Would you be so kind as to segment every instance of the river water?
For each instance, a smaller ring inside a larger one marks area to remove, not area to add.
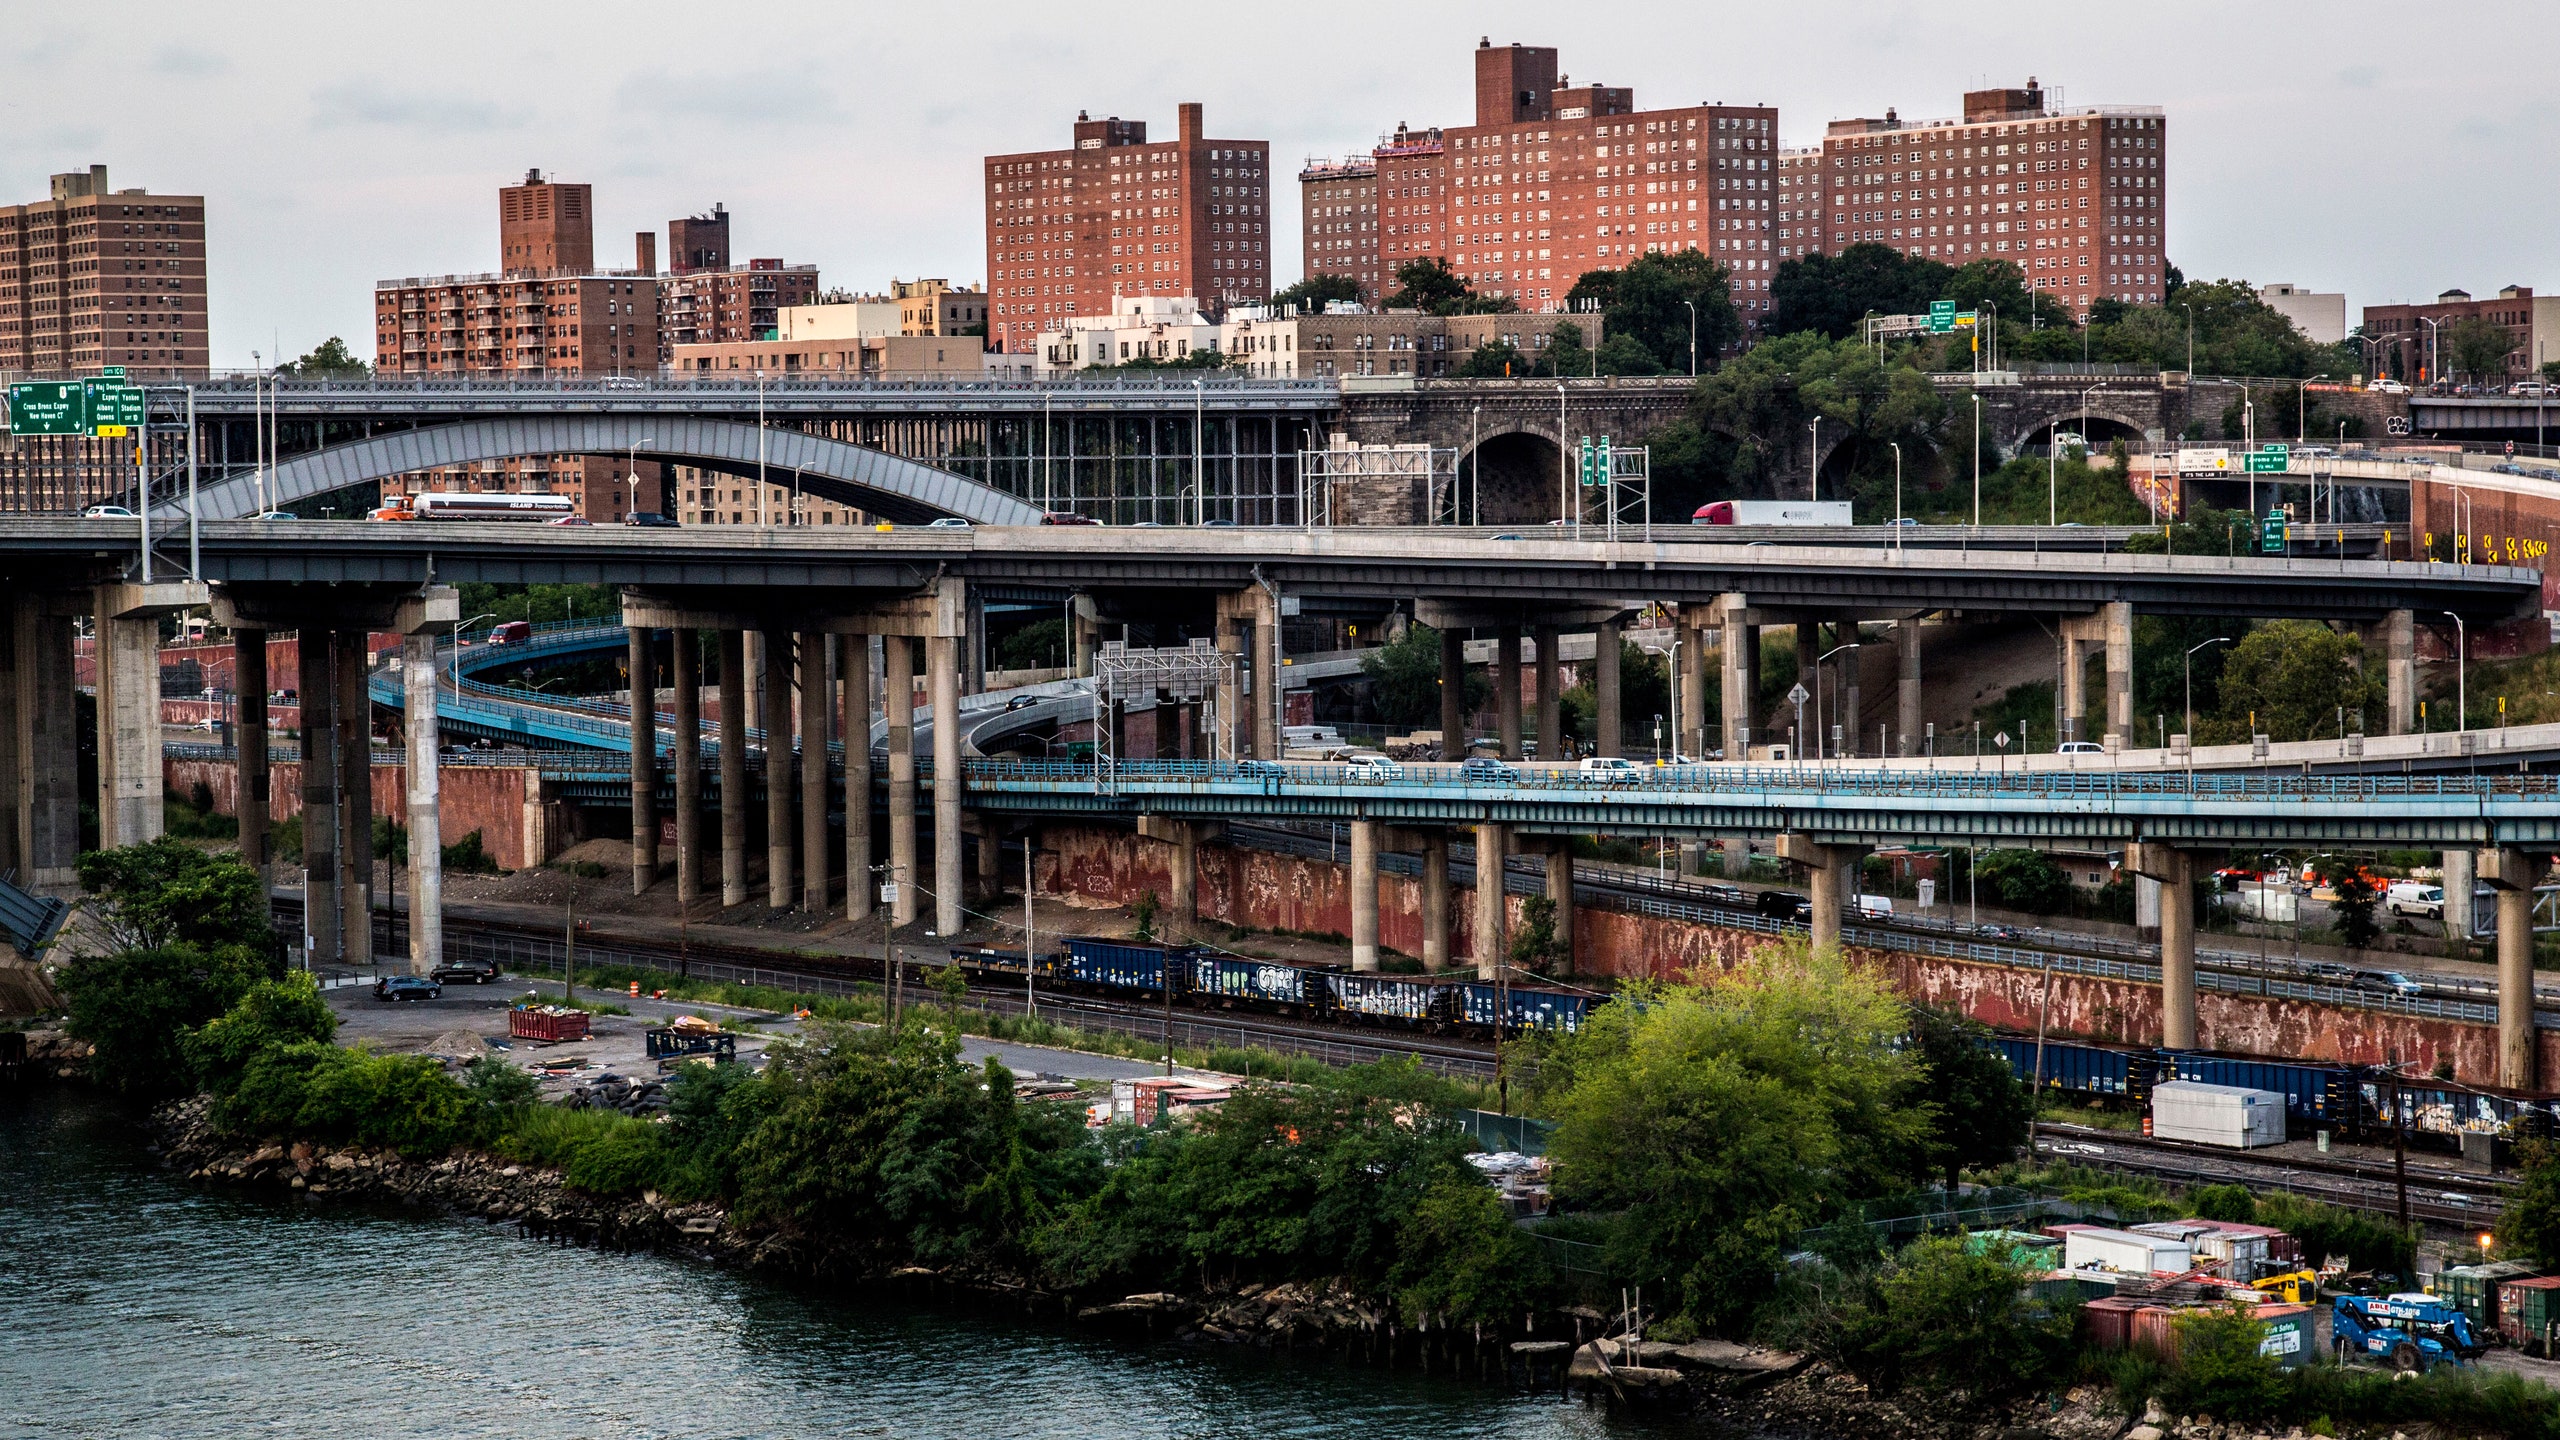
[[[1235,1440],[1431,1440],[1435,1437],[1591,1437],[1670,1430],[1615,1422],[1578,1402],[1506,1395],[1490,1387],[1272,1357],[1117,1341],[1067,1330],[804,1291],[663,1257],[593,1253],[527,1241],[498,1226],[422,1213],[350,1210],[204,1189],[155,1168],[131,1115],[88,1095],[0,1090],[0,1440],[28,1437],[642,1437],[914,1437]]]

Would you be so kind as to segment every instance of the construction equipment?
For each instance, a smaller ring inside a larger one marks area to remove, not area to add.
[[[2290,1304],[2308,1304],[2316,1302],[2318,1276],[2314,1271],[2305,1269],[2266,1277],[2251,1282],[2251,1289]]]
[[[2386,1296],[2339,1295],[2333,1301],[2332,1340],[2342,1359],[2350,1355],[2383,1362],[2398,1371],[2413,1372],[2447,1363],[2464,1366],[2486,1350],[2466,1315],[2430,1294],[2400,1293]]]

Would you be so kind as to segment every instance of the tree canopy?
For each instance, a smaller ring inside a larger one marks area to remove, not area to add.
[[[1408,625],[1403,634],[1390,643],[1362,655],[1362,671],[1370,683],[1380,715],[1389,724],[1409,727],[1438,725],[1441,715],[1441,632],[1418,622]],[[1482,706],[1491,688],[1483,674],[1469,671],[1462,713],[1471,716]]]
[[[1400,264],[1395,273],[1397,288],[1385,301],[1390,309],[1410,309],[1441,316],[1462,314],[1513,313],[1519,308],[1511,298],[1482,295],[1472,290],[1465,278],[1451,269],[1445,257],[1425,257]]]
[[[1360,285],[1352,277],[1335,274],[1310,275],[1272,295],[1271,302],[1276,308],[1296,304],[1307,312],[1321,313],[1328,301],[1355,302],[1361,300]]]
[[[1577,308],[1598,307],[1603,319],[1600,371],[1613,374],[1684,373],[1711,366],[1723,351],[1743,338],[1743,325],[1730,297],[1730,269],[1693,247],[1674,252],[1644,254],[1620,269],[1586,271],[1568,293],[1567,300]]]
[[[2366,674],[2362,641],[2313,620],[2283,619],[2262,623],[2232,645],[2219,677],[2217,714],[2199,724],[2198,744],[2243,743],[2254,733],[2265,733],[2280,743],[2337,735],[2341,726],[2361,733],[2367,708],[2381,703],[2381,677]]]
[[[373,378],[374,370],[370,363],[352,356],[342,338],[333,336],[297,360],[277,364],[274,373],[281,378],[312,380],[364,380]]]

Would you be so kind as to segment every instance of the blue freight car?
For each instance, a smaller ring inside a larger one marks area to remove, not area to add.
[[[1168,960],[1174,965],[1178,977],[1181,963],[1193,953],[1188,947],[1168,947],[1154,944],[1072,936],[1066,942],[1066,955],[1061,974],[1067,981],[1115,994],[1163,993]]]
[[[2340,1064],[2311,1064],[2164,1051],[2164,1078],[2269,1091],[2285,1095],[2288,1117],[2311,1124],[2344,1127],[2357,1123],[2361,1109],[2357,1088],[2365,1072],[2364,1067]]]
[[[1438,982],[1366,973],[1329,972],[1323,979],[1330,998],[1330,1010],[1344,1018],[1364,1022],[1421,1027],[1450,1023],[1454,987]]]
[[[1177,967],[1178,984],[1187,993],[1211,1002],[1222,1001],[1300,1012],[1317,1012],[1326,1008],[1328,993],[1323,983],[1324,970],[1225,954],[1193,953]]]
[[[2153,1082],[2162,1076],[2160,1062],[2153,1052],[2047,1039],[2044,1045],[2042,1064],[2043,1087],[2078,1094],[2113,1096],[2147,1103]],[[2034,1038],[1999,1035],[1985,1041],[2008,1059],[2021,1083],[2033,1083],[2037,1072],[2037,1043]]]
[[[1455,986],[1458,1005],[1457,1021],[1473,1030],[1491,1031],[1498,1011],[1503,1015],[1506,1032],[1538,1029],[1569,1033],[1578,1030],[1599,998],[1584,993],[1515,985],[1503,985],[1498,1003],[1495,984],[1485,981],[1464,981]]]

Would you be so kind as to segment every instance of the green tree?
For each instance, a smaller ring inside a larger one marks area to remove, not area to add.
[[[2246,1186],[2235,1184],[2197,1186],[2188,1193],[2188,1208],[2197,1218],[2244,1224],[2254,1223],[2257,1209],[2255,1197]]]
[[[1361,299],[1359,283],[1351,277],[1337,274],[1313,274],[1273,294],[1271,301],[1274,307],[1300,306],[1305,313],[1322,313],[1326,304],[1333,301],[1356,302]]]
[[[1954,268],[1874,241],[1848,245],[1835,255],[1810,254],[1780,263],[1771,281],[1772,330],[1783,335],[1809,331],[1833,340],[1857,338],[1865,315],[1925,313],[1931,301],[1945,297]]]
[[[1982,852],[1972,871],[1975,882],[1995,896],[2003,907],[2034,914],[2052,914],[2068,908],[2071,887],[2067,876],[2044,852],[2022,849],[1996,849]]]
[[[1380,715],[1387,724],[1410,728],[1437,726],[1441,718],[1441,632],[1418,622],[1409,624],[1393,642],[1363,654],[1361,664]],[[1470,670],[1466,676],[1461,715],[1473,716],[1490,694],[1490,684],[1483,675]]]
[[[280,965],[282,941],[272,926],[266,894],[257,874],[234,855],[208,853],[173,839],[163,838],[142,844],[81,854],[75,864],[82,885],[91,897],[82,903],[99,920],[113,946],[143,951],[189,945],[211,951],[237,947]]]
[[[2177,1409],[2202,1411],[2225,1421],[2243,1424],[2273,1418],[2283,1407],[2287,1392],[2280,1360],[2263,1352],[2267,1327],[2244,1305],[2235,1301],[2226,1308],[2188,1310],[2172,1320],[2177,1336],[2176,1387]]]
[[[2381,933],[2374,914],[2385,888],[2383,881],[2371,873],[2357,857],[2347,855],[2325,854],[2313,858],[2308,868],[2320,883],[2332,889],[2337,897],[2332,905],[2344,943],[2357,949],[2368,945]]]
[[[274,373],[281,378],[309,380],[370,380],[374,374],[372,364],[352,356],[342,338],[333,336],[299,359],[278,365]]]
[[[1926,1007],[1913,1007],[1910,1034],[1920,1069],[1908,1098],[1935,1116],[1935,1129],[1927,1148],[1951,1195],[1957,1188],[1960,1169],[2008,1163],[2027,1144],[2031,1099],[2004,1056],[1987,1045],[1988,1029],[1969,1018]]]
[[[1154,891],[1150,888],[1141,892],[1132,905],[1133,929],[1132,938],[1142,943],[1151,942],[1156,939],[1155,924],[1159,910],[1159,902]]]
[[[1005,670],[1061,668],[1066,664],[1066,624],[1062,618],[1052,618],[1026,625],[1007,636],[998,644],[995,659],[996,668]]]
[[[160,948],[119,950],[105,955],[75,957],[60,973],[60,987],[68,1000],[67,1031],[94,1046],[93,1072],[105,1084],[130,1093],[151,1094],[183,1090],[196,1072],[187,1042],[193,1029],[227,1013],[259,982],[280,977],[280,966],[237,945],[208,949],[183,942]]]
[[[1567,295],[1576,308],[1598,305],[1603,319],[1601,361],[1603,373],[1635,374],[1680,373],[1707,369],[1726,348],[1741,341],[1743,325],[1730,297],[1730,269],[1693,247],[1670,253],[1646,253],[1620,269],[1586,272]],[[1630,344],[1616,349],[1616,365],[1612,364],[1612,347],[1622,339]],[[1640,353],[1645,368],[1635,368]]]
[[[1395,273],[1397,288],[1386,300],[1387,308],[1416,310],[1433,315],[1512,313],[1519,308],[1510,298],[1480,295],[1470,288],[1465,278],[1451,269],[1445,257],[1425,257],[1400,264]]]
[[[2253,733],[2265,733],[2281,743],[2337,734],[2341,725],[2361,732],[2363,713],[2382,699],[2379,678],[2365,673],[2362,641],[2311,620],[2287,619],[2265,622],[2237,641],[2222,668],[2217,716],[2200,725],[2199,743],[2241,743]]]
[[[1522,352],[1507,342],[1497,339],[1474,348],[1450,373],[1453,378],[1467,379],[1525,377],[1534,373],[1534,365]]]
[[[1588,1211],[1618,1213],[1607,1240],[1612,1270],[1657,1292],[1702,1326],[1734,1323],[1759,1302],[1769,1273],[1798,1230],[1827,1219],[1836,1206],[1908,1184],[1928,1134],[1929,1116],[1899,1103],[1914,1063],[1899,1047],[1906,1017],[1878,978],[1851,970],[1834,951],[1815,954],[1798,945],[1773,946],[1699,986],[1639,987],[1545,1050],[1536,1076],[1538,1103],[1559,1122],[1550,1146],[1559,1198]]]
[[[1960,1239],[1931,1237],[1914,1244],[1862,1287],[1863,1293],[1844,1317],[1832,1344],[1836,1357],[1871,1387],[1888,1394],[1907,1389],[1995,1401],[2043,1389],[2071,1359],[2076,1314],[2027,1299],[2027,1273],[1990,1256],[1969,1254]]]
[[[2546,1269],[2560,1268],[2560,1147],[2548,1141],[2528,1141],[2518,1149],[2518,1180],[2498,1218],[2495,1231],[2501,1256],[2527,1260]]]
[[[253,984],[226,1012],[186,1035],[184,1042],[198,1083],[217,1094],[228,1094],[251,1059],[264,1050],[303,1041],[328,1042],[334,1038],[338,1022],[309,974],[291,974]]]
[[[1558,908],[1555,901],[1544,896],[1531,896],[1524,901],[1522,921],[1513,934],[1508,959],[1512,966],[1544,975],[1557,961],[1569,959],[1558,931]]]
[[[2466,316],[2444,327],[2438,346],[2450,370],[2480,384],[2503,384],[2507,373],[2507,357],[2517,348],[2513,335],[2506,327],[2480,316]]]

